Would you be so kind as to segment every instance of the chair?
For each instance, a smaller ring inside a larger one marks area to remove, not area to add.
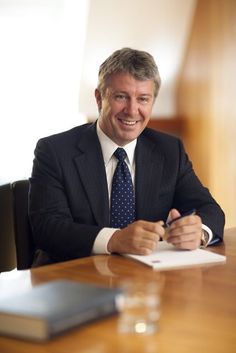
[[[15,240],[14,232],[13,209],[13,201],[11,183],[6,183],[8,184],[0,185],[0,272],[9,271],[16,267],[16,257]]]
[[[15,235],[16,252],[17,262],[17,270],[27,269],[31,267],[33,259],[35,248],[32,234],[28,216],[28,203],[29,181],[27,180],[20,180],[12,183],[13,201],[14,227]]]

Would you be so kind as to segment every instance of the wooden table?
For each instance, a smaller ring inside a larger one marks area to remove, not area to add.
[[[76,329],[45,343],[34,343],[0,336],[0,353],[117,353],[124,353],[128,352],[143,353],[206,353],[236,353],[236,227],[225,231],[225,244],[213,247],[209,250],[228,256],[226,264],[201,266],[188,269],[157,272],[142,264],[120,256],[94,256],[30,270],[5,273],[0,274],[0,297],[8,296],[17,291],[22,291],[29,287],[54,279],[63,278],[79,281],[96,283],[112,287],[117,286],[121,280],[128,278],[135,280],[141,278],[146,281],[155,280],[163,282],[162,299],[162,311],[159,332],[151,335],[123,334],[117,330],[119,315],[98,321]]]

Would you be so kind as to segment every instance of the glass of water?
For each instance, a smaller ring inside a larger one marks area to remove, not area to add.
[[[147,281],[149,282],[138,280],[137,279],[126,281],[121,284],[124,294],[122,298],[121,305],[121,311],[118,322],[118,328],[119,332],[124,333],[149,334],[157,332],[159,328],[160,311],[161,303],[161,292],[162,286],[160,282],[156,281]]]

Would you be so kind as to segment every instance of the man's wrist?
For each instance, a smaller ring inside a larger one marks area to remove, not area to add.
[[[111,237],[110,238],[107,244],[107,251],[110,253],[115,252],[114,248],[116,237],[117,232],[121,231],[119,230],[121,229],[113,229],[115,230]]]
[[[200,247],[202,248],[206,248],[209,242],[209,236],[208,232],[203,229],[202,228],[202,233]]]
[[[207,226],[204,224],[202,224],[202,230],[204,233],[204,235],[202,235],[202,241],[200,241],[204,244],[200,246],[204,247],[208,246],[213,238],[213,233],[211,229]]]
[[[105,227],[101,229],[96,238],[93,246],[92,253],[93,254],[110,254],[109,250],[108,249],[108,244],[110,239],[114,233],[117,229]]]

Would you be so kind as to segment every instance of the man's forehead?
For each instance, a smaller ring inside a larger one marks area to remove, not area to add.
[[[108,91],[113,92],[115,91],[120,92],[128,93],[133,91],[137,91],[141,94],[145,94],[152,95],[154,90],[154,81],[149,79],[145,80],[140,80],[128,73],[117,73],[112,75],[107,83],[107,87]]]

